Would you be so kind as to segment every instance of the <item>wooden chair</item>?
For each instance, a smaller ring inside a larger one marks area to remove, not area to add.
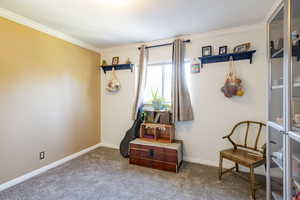
[[[221,180],[223,174],[229,172],[233,172],[234,168],[239,173],[239,165],[242,165],[250,169],[250,187],[252,198],[255,200],[255,193],[257,189],[255,179],[254,169],[260,166],[265,164],[266,145],[264,145],[258,150],[258,144],[261,133],[262,128],[266,126],[264,123],[252,121],[242,121],[235,125],[229,135],[223,137],[223,139],[227,138],[233,146],[233,148],[224,150],[220,152],[219,173],[219,180]],[[232,140],[231,136],[235,133],[237,128],[246,125],[247,125],[246,130],[244,144],[237,144]],[[249,132],[250,126],[257,126],[258,130],[254,145],[255,146],[249,146],[248,141]],[[223,160],[224,158],[231,161],[235,163],[235,167],[228,169],[223,171]]]

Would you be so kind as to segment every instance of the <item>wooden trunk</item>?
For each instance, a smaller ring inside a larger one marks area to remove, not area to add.
[[[177,173],[181,164],[182,160],[182,141],[175,141],[174,143],[168,144],[154,142],[150,142],[139,139],[130,142],[130,158],[129,160],[130,164],[134,164],[147,167],[168,171],[175,172]]]

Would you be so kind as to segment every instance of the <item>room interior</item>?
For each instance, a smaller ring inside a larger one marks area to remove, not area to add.
[[[247,199],[268,200],[300,200],[300,36],[300,0],[246,0],[238,2],[233,0],[220,1],[196,0],[185,1],[181,0],[148,1],[128,0],[102,0],[72,1],[0,0],[0,136],[0,200],[52,200],[56,199],[71,200],[125,200],[129,199],[144,200],[243,200]]]

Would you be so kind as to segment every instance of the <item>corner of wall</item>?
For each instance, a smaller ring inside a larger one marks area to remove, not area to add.
[[[100,49],[92,45],[77,39],[73,37],[53,29],[49,27],[39,23],[35,21],[25,17],[3,8],[0,8],[0,17],[2,17],[31,28],[47,34],[52,36],[63,40],[68,42],[86,49],[88,49],[95,52],[100,53]]]

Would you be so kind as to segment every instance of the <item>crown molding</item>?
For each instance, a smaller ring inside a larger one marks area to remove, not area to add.
[[[56,30],[25,17],[3,8],[0,8],[0,17],[2,17],[31,28],[47,34],[60,39],[81,47],[99,53],[100,49],[92,45],[77,39],[73,37]]]

